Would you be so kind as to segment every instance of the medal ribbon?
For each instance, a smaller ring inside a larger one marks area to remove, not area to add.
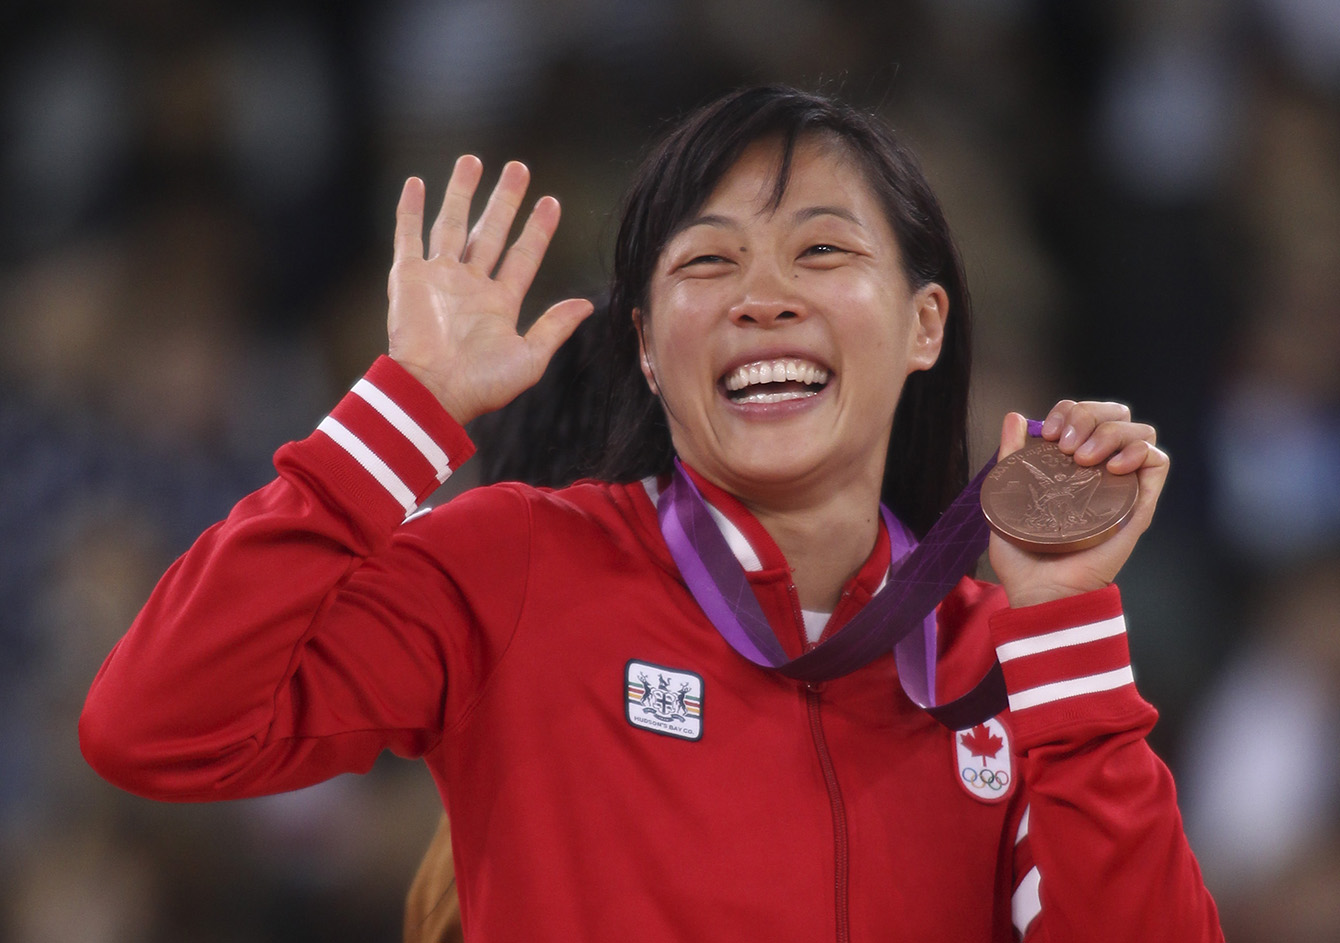
[[[692,595],[725,640],[750,662],[804,682],[821,682],[845,675],[893,649],[904,693],[948,728],[964,729],[1002,712],[1007,704],[1003,674],[998,661],[965,696],[937,705],[935,677],[936,649],[935,607],[973,566],[986,547],[990,531],[980,509],[980,485],[997,460],[993,457],[947,508],[920,543],[882,503],[880,509],[890,541],[891,572],[884,585],[856,615],[835,634],[795,659],[787,658],[740,565],[713,518],[699,490],[676,458],[670,483],[657,501],[658,518],[666,543]],[[1029,421],[1029,435],[1040,435],[1040,422]]]

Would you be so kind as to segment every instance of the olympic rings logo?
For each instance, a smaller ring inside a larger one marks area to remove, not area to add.
[[[1004,770],[997,771],[989,770],[983,770],[979,771],[973,768],[963,768],[961,772],[962,777],[969,786],[980,786],[997,792],[1003,789],[1010,783],[1010,777],[1008,772]]]

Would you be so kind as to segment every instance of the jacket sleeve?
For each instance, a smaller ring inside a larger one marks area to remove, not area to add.
[[[420,384],[384,356],[305,440],[283,446],[276,455],[277,480],[240,501],[225,520],[206,531],[165,574],[130,629],[110,653],[93,682],[80,719],[80,743],[86,759],[103,777],[129,791],[152,798],[191,801],[242,797],[297,788],[345,772],[366,771],[383,749],[417,756],[435,746],[455,701],[479,682],[490,645],[480,626],[514,626],[522,588],[510,585],[507,565],[492,567],[498,591],[467,600],[449,562],[439,553],[441,525],[430,522],[457,503],[407,522],[407,518],[474,450],[465,433]],[[491,517],[458,513],[454,545],[525,546],[526,510],[513,494],[490,495]],[[483,553],[456,553],[465,570]]]
[[[1009,722],[1024,769],[1028,803],[1016,839],[1013,915],[1016,930],[1027,943],[1126,941],[1188,943],[1223,939],[1215,907],[1184,835],[1172,777],[1144,740],[1157,718],[1156,710],[1139,695],[1134,684],[1119,593],[1114,585],[1099,592],[1033,607],[1001,610],[991,617],[991,632],[1009,693]]]

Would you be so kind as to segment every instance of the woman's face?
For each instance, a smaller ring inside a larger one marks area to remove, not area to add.
[[[905,277],[896,240],[880,204],[857,166],[836,143],[813,137],[797,145],[788,186],[779,206],[771,206],[781,148],[769,140],[750,145],[698,213],[671,237],[652,274],[642,332],[642,371],[665,404],[673,442],[680,457],[715,483],[749,501],[799,503],[811,488],[838,489],[858,485],[879,491],[895,407],[907,375],[931,367],[938,356],[948,304],[945,292],[935,283],[912,292]]]

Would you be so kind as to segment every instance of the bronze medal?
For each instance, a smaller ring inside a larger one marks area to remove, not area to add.
[[[1136,474],[1113,475],[1102,466],[1080,466],[1053,442],[1035,439],[1023,448],[1000,460],[983,481],[980,499],[984,515],[994,532],[1024,549],[1039,553],[1061,553],[1090,548],[1109,538],[1127,521],[1139,492]]]

